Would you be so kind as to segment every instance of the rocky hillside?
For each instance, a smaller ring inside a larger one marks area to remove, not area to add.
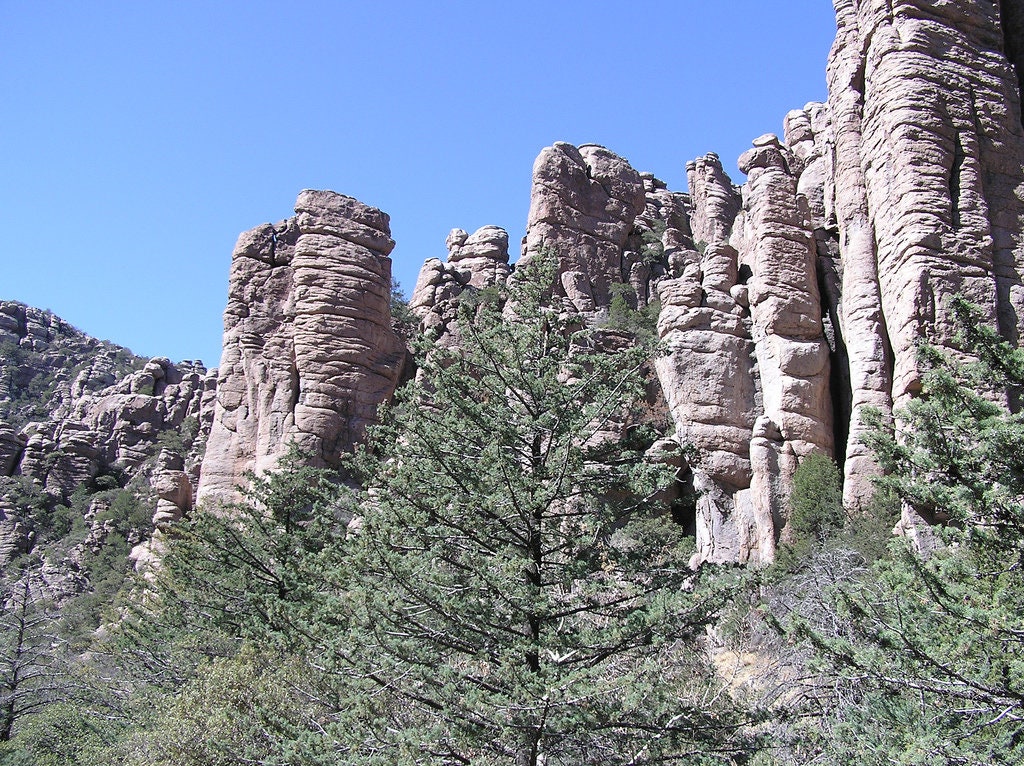
[[[687,163],[688,190],[674,190],[603,146],[553,143],[534,162],[526,234],[517,252],[500,226],[450,230],[442,257],[425,262],[407,306],[392,291],[388,214],[336,191],[302,190],[291,217],[241,233],[232,255],[220,368],[137,357],[37,309],[0,301],[0,651],[0,763],[7,753],[66,749],[54,763],[170,763],[251,762],[330,762],[357,751],[380,763],[397,747],[417,762],[474,762],[512,728],[514,744],[495,751],[517,763],[548,763],[535,741],[525,759],[522,731],[595,734],[589,762],[664,762],[655,751],[665,734],[685,729],[684,751],[664,738],[671,760],[786,764],[824,762],[1005,763],[1021,762],[1021,553],[1024,549],[1020,339],[1024,323],[1024,135],[1019,75],[1024,69],[1024,11],[1007,0],[834,0],[838,33],[827,65],[828,99],[785,114],[779,134],[756,137],[733,178],[713,152]],[[371,454],[346,464],[345,480],[320,468],[340,466],[392,400]],[[869,407],[885,419],[912,402],[895,435],[867,428]],[[515,412],[528,414],[527,438],[496,439]],[[948,360],[929,373],[917,353],[924,341]],[[873,434],[888,491],[871,498],[882,469],[862,439]],[[967,348],[983,358],[969,376],[954,368]],[[548,405],[531,409],[533,378],[540,378]],[[910,546],[887,545],[897,515]],[[629,723],[621,739],[605,739],[609,719]],[[473,730],[463,751],[448,740],[459,727]],[[958,342],[957,312],[978,337]],[[680,704],[698,686],[692,721]],[[540,459],[559,438],[565,458]],[[89,761],[74,749],[98,741]]]
[[[111,553],[106,544],[118,537],[116,561],[109,561],[118,582],[124,572],[128,547],[137,545],[136,558],[146,556],[154,529],[190,510],[211,415],[216,375],[189,361],[174,364],[165,358],[143,360],[124,348],[90,337],[53,314],[14,302],[0,302],[0,584],[7,585],[31,559],[49,597],[63,603],[89,592],[95,585],[90,559]]]
[[[1007,340],[1017,343],[1024,309],[1024,143],[1017,72],[1024,44],[1018,14],[999,3],[836,0],[838,33],[828,64],[829,100],[786,114],[780,136],[762,135],[738,161],[746,182],[735,183],[714,153],[687,164],[689,191],[677,191],[601,146],[557,143],[543,150],[534,164],[530,210],[519,265],[548,250],[557,254],[560,269],[553,288],[580,322],[636,333],[647,323],[667,350],[657,361],[650,418],[691,457],[680,479],[699,496],[692,520],[700,561],[768,563],[786,534],[787,499],[795,466],[814,451],[834,457],[843,471],[845,505],[854,510],[868,499],[877,467],[861,442],[865,406],[888,412],[919,392],[921,375],[914,349],[920,340],[948,346],[953,336],[948,300],[959,293],[981,307]],[[151,479],[161,498],[161,520],[187,513],[194,497],[212,502],[233,497],[246,471],[270,469],[293,442],[328,466],[359,442],[377,409],[411,373],[409,349],[391,314],[391,241],[388,214],[333,191],[303,191],[291,218],[242,233],[232,257],[222,363],[216,376],[193,364],[138,360],[122,349],[87,338],[51,315],[11,303],[0,306],[3,364],[0,368],[0,466],[61,497],[107,473],[151,471],[162,434],[185,429],[195,437],[183,455],[161,457]],[[449,345],[458,345],[455,307],[464,291],[484,290],[513,276],[506,231],[492,225],[471,233],[455,228],[447,239],[447,260],[427,260],[409,304],[421,329]]]

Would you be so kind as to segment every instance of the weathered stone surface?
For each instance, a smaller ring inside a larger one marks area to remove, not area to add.
[[[0,424],[0,476],[9,476],[13,474],[20,461],[20,457],[25,445],[25,439],[12,428],[5,425]]]
[[[66,418],[74,402],[86,393],[93,393],[112,385],[130,371],[139,367],[144,361],[124,348],[90,337],[52,313],[12,301],[0,301],[0,420],[16,430],[31,420],[57,419]]]
[[[1012,66],[1006,57],[998,3],[957,0],[937,4],[920,0],[836,0],[839,30],[829,69],[837,141],[859,126],[860,153],[840,155],[840,163],[858,163],[863,167],[867,214],[875,238],[882,304],[894,356],[893,397],[898,403],[918,390],[921,379],[913,348],[922,337],[946,345],[953,335],[947,303],[958,292],[983,308],[1009,340],[1017,340],[1024,300],[1020,277],[1022,253],[1021,235],[1024,192],[1024,135],[1021,131],[1019,97]],[[837,198],[844,198],[847,189],[839,188]]]
[[[393,393],[405,356],[404,346],[391,327],[390,302],[392,242],[387,214],[336,192],[304,190],[297,199],[296,216],[275,226],[265,225],[240,235],[233,256],[225,321],[224,348],[218,381],[215,414],[198,488],[200,499],[232,499],[247,470],[270,470],[293,443],[321,464],[334,464],[342,452],[350,450],[375,418],[377,406]]]
[[[688,183],[693,205],[691,223],[694,241],[706,244],[716,242],[727,241],[731,232],[732,226],[741,206],[740,194],[727,175],[717,154],[711,153],[688,163],[686,167]]]
[[[481,289],[504,283],[510,274],[507,231],[497,226],[484,226],[471,235],[461,229],[452,229],[446,240],[448,254],[446,263],[434,257],[427,260],[421,269],[409,305],[410,309],[420,321],[420,329],[428,333],[440,343],[449,346],[457,344],[454,322],[457,312],[458,298],[466,288]]]
[[[26,520],[16,507],[4,497],[0,495],[0,573],[3,573],[14,559],[30,550],[34,536],[31,523]]]
[[[531,200],[523,258],[527,261],[547,247],[558,255],[560,278],[556,291],[569,299],[571,306],[580,314],[591,315],[610,304],[610,285],[630,281],[629,266],[624,267],[624,250],[635,219],[645,208],[646,201],[643,183],[638,173],[624,160],[603,147],[586,144],[578,148],[566,143],[557,143],[541,152],[534,164]]]
[[[676,229],[687,233],[665,247],[669,275],[656,284],[661,307],[657,329],[667,351],[654,362],[675,426],[676,438],[695,452],[691,464],[697,496],[696,529],[699,561],[757,561],[758,536],[773,540],[772,528],[760,532],[750,504],[737,504],[737,492],[750,486],[751,474],[749,447],[757,402],[753,350],[745,308],[733,296],[739,278],[737,251],[726,242],[739,206],[739,197],[716,156],[710,155],[687,164],[691,193],[688,225]]]
[[[800,458],[815,450],[832,455],[833,438],[829,390],[829,351],[823,335],[822,314],[816,271],[816,252],[810,218],[803,199],[797,195],[796,180],[790,170],[788,154],[774,135],[755,140],[755,147],[740,158],[740,169],[748,174],[745,196],[744,236],[741,260],[750,267],[749,300],[763,396],[764,414],[777,424],[785,441],[792,443],[795,452]]]
[[[154,446],[161,433],[180,430],[190,418],[194,422],[191,428],[192,435],[201,437],[207,432],[211,418],[209,398],[216,381],[199,363],[184,362],[176,366],[164,357],[148,362],[142,370],[130,374],[113,386],[94,392],[72,387],[78,394],[66,405],[64,414],[55,413],[48,420],[28,424],[19,434],[26,442],[17,472],[37,480],[51,492],[66,496],[77,486],[112,468],[131,474],[154,453]]]
[[[184,468],[184,459],[180,454],[167,450],[163,450],[158,454],[150,481],[150,485],[156,494],[157,500],[153,519],[154,527],[161,528],[170,523],[179,520],[192,509],[193,489],[190,479]]]
[[[853,408],[845,469],[845,501],[852,507],[870,492],[865,480],[876,469],[860,443],[862,408],[868,404],[884,411],[915,393],[921,382],[914,349],[921,339],[945,345],[953,335],[947,301],[957,292],[982,307],[1008,340],[1018,340],[1024,294],[1021,285],[1024,137],[1020,121],[1020,94],[1007,52],[1019,54],[1013,4],[959,0],[939,4],[914,0],[835,0],[838,31],[828,65],[829,109],[835,145],[834,201],[844,264],[841,312],[849,354]],[[1000,6],[1013,12],[1001,25]]]
[[[543,149],[535,164],[522,263],[549,247],[559,256],[555,293],[580,322],[608,327],[609,342],[628,342],[630,334],[610,325],[612,289],[635,311],[660,310],[656,326],[667,352],[654,362],[661,391],[650,397],[652,414],[667,409],[673,421],[649,459],[676,454],[699,495],[694,524],[700,561],[766,563],[785,536],[791,478],[800,460],[815,450],[835,456],[844,468],[844,502],[852,512],[868,498],[877,466],[862,443],[866,406],[888,412],[917,393],[921,382],[914,349],[921,339],[947,346],[953,335],[947,302],[957,292],[981,306],[1007,339],[1018,343],[1024,305],[1024,133],[1017,73],[1024,67],[1024,14],[1017,4],[987,0],[834,0],[839,28],[828,66],[829,99],[786,114],[783,139],[762,135],[739,161],[748,182],[737,188],[714,153],[687,164],[688,193],[677,192],[600,146],[559,144]],[[116,370],[116,353],[98,350],[75,376],[68,369],[53,387],[54,406],[39,414],[15,406],[33,378],[8,363],[0,371],[0,470],[24,472],[60,492],[109,465],[142,466],[158,435],[194,416],[212,431],[200,478],[197,461],[161,454],[152,472],[158,526],[188,511],[194,486],[206,497],[231,497],[245,470],[271,469],[291,441],[328,463],[358,440],[380,401],[391,396],[406,352],[389,325],[390,240],[387,216],[348,197],[328,192],[302,192],[293,218],[242,234],[233,257],[220,378],[158,359]],[[410,303],[424,330],[451,348],[459,345],[456,311],[460,294],[509,279],[508,236],[495,226],[471,233],[455,228],[447,239],[448,258],[424,264]],[[0,342],[17,353],[50,354],[69,338],[66,326],[47,313],[0,302]],[[159,537],[137,551],[141,561],[158,558]],[[12,552],[21,544],[12,523],[1,520]],[[904,517],[901,529],[920,538],[920,519]]]
[[[448,256],[447,261],[460,275],[462,283],[477,288],[485,288],[505,281],[510,273],[508,262],[508,235],[505,230],[496,226],[486,226],[479,229],[471,235],[460,229],[453,229],[447,238]]]

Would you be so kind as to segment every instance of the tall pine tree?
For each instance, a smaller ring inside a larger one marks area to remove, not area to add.
[[[425,344],[419,381],[404,390],[374,435],[372,455],[363,456],[368,498],[363,528],[352,554],[354,621],[345,658],[376,706],[355,753],[376,754],[401,763],[620,764],[716,761],[745,747],[734,734],[739,723],[696,644],[728,594],[686,565],[689,549],[657,494],[675,479],[672,470],[643,459],[654,435],[639,413],[651,349],[582,327],[546,289],[554,277],[551,260],[542,258],[518,274],[506,292],[485,291],[475,300],[464,299],[458,316],[458,350]]]

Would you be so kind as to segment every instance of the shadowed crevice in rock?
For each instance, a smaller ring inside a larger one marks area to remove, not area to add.
[[[1017,0],[1000,0],[1001,21],[1004,40],[1004,49],[1008,59],[1015,69],[1017,84],[1018,111],[1024,120],[1024,102],[1021,98],[1020,84],[1024,82],[1024,4]]]
[[[818,279],[822,302],[824,333],[830,349],[830,377],[829,386],[832,404],[835,452],[834,457],[842,477],[845,464],[850,420],[852,413],[852,386],[850,372],[850,360],[840,319],[842,296],[841,288],[842,276],[839,270],[842,264],[837,258],[821,254],[819,240],[819,254],[817,260]],[[828,243],[833,245],[838,256],[838,241]]]

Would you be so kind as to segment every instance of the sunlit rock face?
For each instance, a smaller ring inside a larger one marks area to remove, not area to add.
[[[531,195],[523,257],[529,261],[545,248],[553,251],[559,259],[559,281],[556,288],[579,314],[590,315],[609,304],[611,285],[628,281],[628,274],[623,274],[623,253],[635,219],[645,208],[645,192],[639,173],[625,160],[603,147],[589,144],[577,147],[564,143],[557,143],[543,150],[534,163]]]
[[[559,264],[551,290],[579,326],[605,327],[615,304],[655,320],[663,351],[655,358],[651,415],[671,442],[684,449],[679,478],[697,491],[691,519],[699,561],[767,564],[786,537],[792,476],[801,460],[815,451],[834,456],[844,472],[844,502],[851,513],[867,502],[878,467],[863,444],[865,407],[887,412],[919,392],[921,375],[914,352],[921,340],[949,346],[954,334],[947,301],[958,293],[979,304],[1007,339],[1017,343],[1024,309],[1022,221],[1024,214],[1024,142],[1017,71],[1024,68],[1024,12],[994,0],[835,0],[838,33],[827,67],[829,99],[785,114],[780,136],[762,135],[737,162],[746,182],[736,185],[719,156],[710,153],[687,164],[688,192],[675,191],[602,146],[557,143],[542,150],[534,165],[527,226],[519,263],[509,264],[508,235],[499,227],[450,232],[446,257],[426,261],[409,304],[422,329],[447,348],[458,348],[457,306],[465,293],[503,284],[523,264],[550,250]],[[245,470],[271,468],[291,441],[327,464],[356,441],[399,379],[404,350],[390,328],[388,296],[391,243],[385,214],[332,192],[303,192],[292,219],[242,234],[233,261],[217,406],[199,495],[229,495]],[[8,434],[6,452],[24,448]]]
[[[405,347],[392,328],[390,306],[391,268],[390,253],[393,247],[387,215],[350,197],[328,191],[304,191],[299,195],[294,216],[276,225],[263,225],[240,235],[233,254],[215,413],[198,491],[199,500],[234,498],[247,470],[259,472],[273,468],[292,443],[312,456],[315,464],[331,465],[363,438],[366,426],[375,421],[377,406],[394,392],[405,356]]]
[[[830,192],[843,263],[841,315],[848,343],[853,403],[846,464],[846,502],[853,505],[868,492],[864,479],[872,473],[871,460],[857,440],[862,430],[860,412],[865,404],[886,409],[892,399],[899,405],[919,390],[921,376],[914,350],[920,339],[946,346],[954,333],[947,303],[957,292],[981,307],[1009,341],[1018,341],[1022,316],[1022,215],[1024,211],[1024,133],[1021,128],[1020,92],[1015,70],[1021,51],[1021,13],[1014,3],[966,0],[936,3],[919,0],[835,0],[838,31],[827,68],[834,172]]]

